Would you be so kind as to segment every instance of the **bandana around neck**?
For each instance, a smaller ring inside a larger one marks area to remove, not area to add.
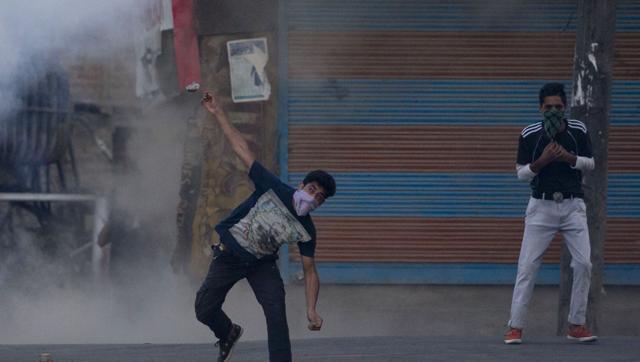
[[[546,132],[552,140],[554,138],[563,126],[564,118],[564,111],[554,108],[549,110],[548,110],[543,113],[544,118],[543,121],[543,126]]]
[[[310,195],[306,192],[302,190],[296,190],[293,196],[293,201],[294,207],[298,216],[304,216],[315,209],[318,205],[314,197]]]

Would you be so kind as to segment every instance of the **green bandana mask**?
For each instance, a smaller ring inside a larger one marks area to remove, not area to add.
[[[563,125],[564,115],[564,110],[560,110],[556,108],[549,109],[551,110],[544,111],[543,116],[544,116],[543,123],[544,128],[547,133],[552,140],[556,135]]]

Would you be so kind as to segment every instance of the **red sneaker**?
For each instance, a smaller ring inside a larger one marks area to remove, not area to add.
[[[522,329],[515,328],[511,327],[508,332],[504,335],[504,343],[507,344],[521,344],[522,342]]]
[[[592,335],[590,331],[583,325],[571,325],[568,330],[567,339],[577,340],[580,342],[589,342],[596,341],[597,337]]]

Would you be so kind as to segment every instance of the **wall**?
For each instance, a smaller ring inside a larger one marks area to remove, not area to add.
[[[310,0],[282,2],[281,25],[282,68],[287,74],[279,74],[287,83],[283,93],[287,107],[283,122],[290,147],[281,149],[281,167],[289,182],[295,183],[309,169],[323,168],[335,174],[338,185],[336,196],[315,213],[319,240],[317,258],[330,280],[339,282],[512,283],[523,229],[522,219],[531,188],[514,177],[518,135],[523,128],[539,120],[537,93],[544,82],[561,81],[570,89],[575,33],[575,1],[504,2],[388,0],[336,2]],[[640,244],[634,236],[639,232],[638,171],[638,68],[638,1],[619,1],[610,137],[608,207],[608,231],[604,249],[606,283],[640,282]],[[548,283],[558,282],[554,267],[558,260],[561,238],[557,236],[546,255],[542,279]],[[294,273],[301,269],[295,252],[291,253]]]
[[[268,168],[277,173],[276,152],[277,148],[276,117],[276,109],[277,80],[275,71],[277,55],[277,45],[273,33],[247,33],[230,35],[204,35],[200,43],[202,78],[202,88],[213,91],[221,101],[231,121],[250,141],[250,145],[258,160]],[[197,197],[182,198],[180,210],[181,215],[193,213],[193,220],[182,225],[180,233],[190,239],[188,272],[197,279],[205,273],[209,265],[211,252],[210,245],[217,242],[217,233],[213,230],[216,224],[249,195],[253,190],[253,185],[247,176],[248,170],[235,154],[211,116],[202,111],[197,115],[197,122],[192,123],[188,132],[192,136],[187,141],[192,152],[191,163],[195,162],[193,170],[197,170],[199,180],[194,182],[193,192],[197,193]],[[267,75],[272,87],[272,95],[268,101],[233,104],[231,100],[229,69],[226,48],[227,41],[255,37],[267,37],[270,60],[266,69]],[[190,178],[183,173],[183,181]]]

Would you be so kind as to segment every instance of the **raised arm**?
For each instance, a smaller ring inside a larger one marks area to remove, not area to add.
[[[315,262],[313,257],[302,256],[303,268],[305,287],[305,291],[307,310],[308,328],[313,331],[320,330],[324,321],[317,312],[316,309],[320,285],[319,278],[315,266]]]
[[[202,105],[214,116],[221,128],[225,136],[230,143],[234,151],[249,169],[255,160],[255,156],[250,149],[247,141],[241,133],[232,125],[218,101],[211,93],[206,92],[202,100]]]

